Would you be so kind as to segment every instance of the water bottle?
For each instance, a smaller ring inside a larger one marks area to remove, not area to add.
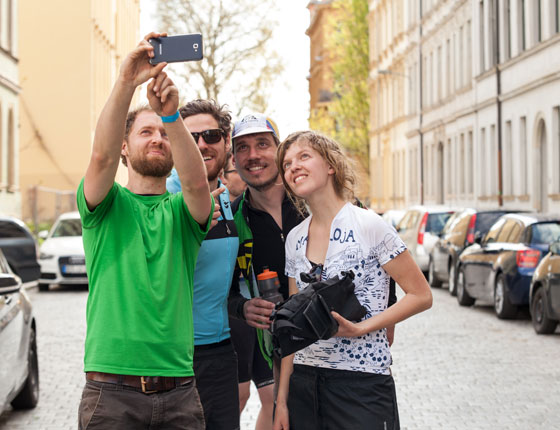
[[[279,291],[280,285],[278,277],[276,272],[269,270],[267,266],[263,267],[263,272],[257,275],[257,283],[259,291],[261,298],[270,302],[277,304],[284,300],[282,296]]]

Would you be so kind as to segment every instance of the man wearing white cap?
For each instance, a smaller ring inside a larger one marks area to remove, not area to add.
[[[232,135],[234,162],[239,175],[248,185],[247,189],[233,204],[234,217],[238,228],[240,247],[229,300],[229,311],[231,316],[244,320],[257,331],[251,330],[246,324],[232,321],[232,338],[236,348],[239,363],[240,403],[243,407],[249,396],[249,387],[251,379],[256,383],[263,406],[257,421],[257,429],[272,428],[273,391],[272,362],[272,350],[268,333],[262,330],[270,327],[269,317],[274,307],[273,303],[258,298],[256,277],[266,267],[278,274],[280,290],[284,298],[288,298],[288,282],[284,273],[285,257],[284,240],[291,229],[301,222],[303,218],[286,194],[275,163],[276,150],[279,143],[278,129],[275,123],[263,113],[251,113],[235,123]],[[245,285],[238,284],[239,273],[243,274]]]

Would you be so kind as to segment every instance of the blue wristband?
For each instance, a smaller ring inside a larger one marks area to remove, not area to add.
[[[176,121],[179,117],[180,116],[179,111],[176,111],[176,113],[172,115],[168,116],[161,116],[161,119],[163,123],[172,123]]]

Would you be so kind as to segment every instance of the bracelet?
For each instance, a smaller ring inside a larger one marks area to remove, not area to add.
[[[176,121],[179,117],[180,116],[179,111],[176,111],[176,113],[172,115],[168,116],[161,116],[161,119],[163,123],[172,123]]]

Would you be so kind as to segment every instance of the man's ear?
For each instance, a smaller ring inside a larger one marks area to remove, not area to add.
[[[124,139],[121,148],[121,155],[127,157],[128,155],[128,147],[126,139],[125,141]]]
[[[225,149],[226,153],[230,151],[231,149],[231,138],[229,134],[228,135],[225,139]]]

